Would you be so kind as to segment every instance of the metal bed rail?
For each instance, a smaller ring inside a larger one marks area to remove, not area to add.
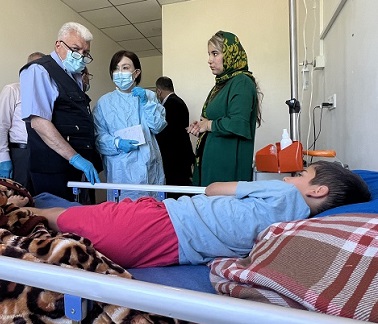
[[[127,184],[105,183],[96,183],[92,185],[90,182],[75,182],[71,181],[67,183],[67,187],[78,188],[101,189],[113,190],[111,189],[122,190],[134,190],[147,191],[160,192],[183,193],[188,193],[201,194],[205,193],[205,187],[189,186],[160,185],[138,184]]]
[[[161,201],[166,198],[166,193],[168,192],[172,193],[195,194],[204,194],[206,187],[188,186],[162,185],[136,184],[127,184],[105,183],[96,183],[92,185],[90,182],[75,182],[71,181],[67,183],[67,187],[71,187],[76,198],[77,202],[80,194],[80,188],[89,189],[101,189],[112,190],[112,193],[114,201],[119,202],[120,192],[122,190],[134,190],[143,191],[158,192],[157,199]]]
[[[227,324],[231,323],[246,324],[254,323],[267,324],[306,324],[310,323],[327,324],[334,324],[361,323],[360,321],[307,311],[288,308],[224,296],[210,294],[144,282],[132,279],[127,279],[75,269],[64,268],[53,265],[22,260],[4,256],[0,256],[0,278],[6,280],[44,289],[83,298],[92,301],[97,301],[153,313],[198,323],[210,323]],[[75,309],[66,309],[66,317],[73,318],[69,316],[76,313]]]

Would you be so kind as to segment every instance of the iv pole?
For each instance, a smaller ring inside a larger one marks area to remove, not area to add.
[[[289,21],[290,43],[290,68],[291,90],[291,99],[286,101],[286,103],[289,107],[290,123],[290,136],[293,141],[300,141],[299,125],[300,119],[299,121],[300,104],[297,99],[298,95],[298,75],[297,52],[297,32],[296,9],[296,0],[289,0]]]

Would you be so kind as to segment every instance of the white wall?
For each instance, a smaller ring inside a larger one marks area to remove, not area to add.
[[[155,89],[155,83],[157,79],[161,76],[162,76],[162,56],[153,56],[155,57],[150,57],[140,58],[141,63],[143,72],[142,75],[142,80],[140,86],[144,87],[149,88]]]
[[[94,37],[91,46],[91,54],[95,60],[87,66],[94,78],[91,82],[91,89],[88,94],[92,99],[92,107],[100,96],[114,88],[108,72],[109,63],[112,56],[115,52],[121,49],[117,44],[59,0],[1,0],[0,21],[1,31],[0,35],[1,53],[0,68],[1,72],[0,85],[1,89],[6,84],[18,81],[18,72],[20,67],[26,63],[27,57],[31,52],[40,51],[48,54],[53,51],[58,31],[65,22],[72,21],[78,22],[89,28]],[[141,58],[143,72],[141,85],[146,87],[153,86],[155,81],[162,73],[161,57]]]
[[[1,86],[18,80],[18,70],[26,61],[27,57],[31,52],[40,51],[49,54],[54,50],[54,46],[58,31],[65,22],[74,21],[81,23],[90,29],[94,37],[91,47],[91,51],[94,61],[88,65],[88,68],[94,76],[89,94],[93,100],[91,104],[94,104],[99,96],[111,89],[111,82],[107,71],[109,62],[112,54],[120,47],[102,33],[60,1],[56,0],[35,0],[31,1],[25,0],[1,0],[2,9],[0,12],[0,23],[1,27],[0,42],[2,45],[2,59],[0,62],[0,68],[2,72]]]
[[[263,126],[257,130],[255,150],[280,139],[283,128],[289,128],[289,115],[285,101],[290,98],[289,51],[289,32],[288,1],[266,0],[192,0],[184,2],[163,6],[163,74],[171,77],[174,83],[176,93],[184,99],[189,107],[191,120],[198,119],[204,102],[215,81],[213,76],[208,66],[207,41],[216,32],[221,29],[235,33],[239,38],[248,55],[249,67],[254,74],[264,94],[263,107]]]
[[[314,71],[314,85],[317,90],[314,93],[313,106],[325,101],[329,95],[336,94],[337,98],[337,108],[331,111],[325,110],[323,114],[322,132],[319,141],[318,149],[335,149],[340,160],[347,164],[353,169],[363,169],[378,170],[378,162],[376,149],[376,138],[378,138],[378,129],[376,122],[378,115],[377,103],[378,99],[378,75],[377,71],[378,41],[376,12],[378,12],[378,0],[348,0],[326,36],[322,42],[318,36],[314,46],[318,48],[315,53],[319,54],[323,48],[326,64],[324,71]],[[315,0],[319,9],[324,1],[324,23],[328,22],[332,13],[341,1]],[[311,8],[314,1],[306,1]],[[303,3],[300,1],[301,12],[303,15]],[[308,29],[312,28],[313,21],[309,23]],[[323,18],[320,10],[318,19]],[[312,46],[309,42],[310,51]],[[319,31],[324,27],[320,26]]]

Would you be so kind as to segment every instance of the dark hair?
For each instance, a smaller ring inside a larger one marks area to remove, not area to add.
[[[113,81],[113,73],[116,69],[118,64],[122,59],[123,57],[127,57],[128,58],[132,61],[135,68],[135,69],[139,69],[141,71],[137,78],[135,80],[137,86],[141,81],[142,74],[141,65],[140,61],[137,55],[133,52],[125,50],[120,50],[114,54],[110,62],[109,69],[110,76]]]
[[[367,185],[360,176],[345,168],[340,164],[336,162],[318,161],[311,164],[314,168],[315,172],[315,176],[310,182],[310,184],[317,185],[324,185],[328,187],[329,192],[324,203],[319,206],[315,212],[317,214],[326,210],[337,207],[342,205],[366,202],[371,199],[371,194]]]
[[[172,80],[168,77],[164,76],[160,77],[156,80],[156,87],[162,90],[164,90],[174,92],[174,88]]]

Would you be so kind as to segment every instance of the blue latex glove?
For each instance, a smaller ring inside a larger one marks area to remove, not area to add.
[[[11,161],[9,160],[7,161],[0,162],[0,177],[12,179],[13,175],[13,166]]]
[[[137,95],[140,99],[140,101],[142,105],[144,105],[146,104],[148,100],[145,89],[144,89],[140,87],[134,87],[131,92],[132,92],[132,95],[136,97]]]
[[[88,181],[93,185],[95,182],[99,183],[101,182],[98,174],[96,170],[91,162],[83,158],[80,154],[75,154],[69,161],[69,163],[77,169],[83,171]]]
[[[137,150],[139,147],[133,144],[138,144],[139,142],[134,140],[122,139],[120,139],[118,144],[118,148],[127,153],[128,153],[133,150]]]

